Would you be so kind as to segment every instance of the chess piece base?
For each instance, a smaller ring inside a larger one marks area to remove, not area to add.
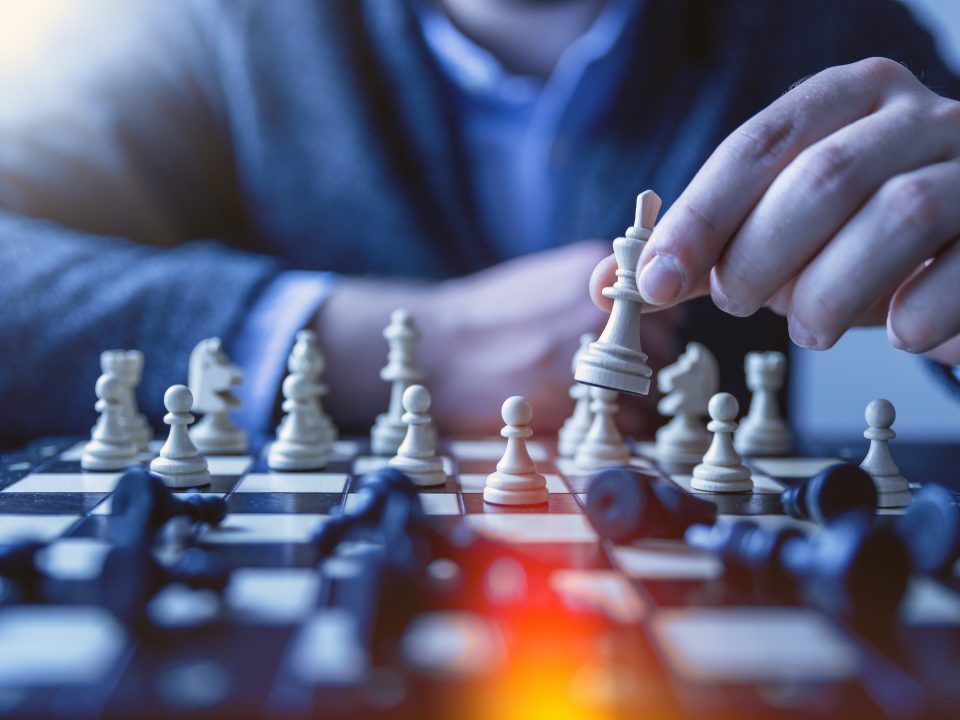
[[[709,448],[712,437],[710,433],[703,428],[695,428],[687,427],[679,416],[656,432],[655,451],[657,458],[666,462],[685,464],[696,464],[701,462],[703,456]]]
[[[749,492],[754,488],[749,468],[742,466],[726,467],[700,463],[692,470],[691,489],[704,492],[719,493],[726,493]]]
[[[911,496],[908,481],[901,475],[894,476],[871,476],[877,489],[878,499],[878,507],[887,508],[905,507],[911,504]]]
[[[273,470],[284,471],[294,471],[319,470],[325,467],[329,458],[327,447],[320,443],[304,443],[278,440],[272,444],[268,453],[268,467]]]
[[[221,455],[242,454],[247,452],[247,440],[246,433],[238,427],[229,433],[211,432],[201,423],[191,430],[190,437],[200,453]]]
[[[137,460],[137,452],[135,446],[110,445],[97,441],[91,441],[87,446],[81,458],[81,469],[89,471],[111,471],[120,470],[135,464]]]
[[[574,458],[574,465],[577,470],[586,471],[593,471],[613,467],[620,467],[629,465],[630,459],[630,453],[628,447],[615,444],[595,444],[587,445],[586,439],[580,446]]]
[[[786,424],[781,421],[759,425],[751,425],[746,419],[736,431],[734,437],[734,448],[741,454],[751,456],[774,456],[788,454],[792,449],[792,435]]]
[[[389,461],[388,465],[407,474],[416,486],[427,487],[442,485],[446,483],[447,478],[443,470],[443,465],[441,457],[415,458],[396,456]]]
[[[565,424],[558,433],[558,443],[557,452],[562,457],[573,457],[579,446],[585,438],[589,428],[581,428],[571,424]]]
[[[483,495],[484,501],[491,504],[516,506],[523,505],[532,505],[543,504],[548,501],[549,494],[545,486],[541,488],[525,490],[509,490],[488,486],[484,490]]]
[[[177,460],[161,457],[155,458],[150,464],[150,472],[161,479],[166,486],[177,488],[196,487],[210,484],[211,480],[206,459],[200,456],[194,458]]]

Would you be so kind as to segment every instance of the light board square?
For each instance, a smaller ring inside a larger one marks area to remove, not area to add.
[[[239,568],[232,573],[230,583],[226,591],[227,605],[237,617],[244,620],[267,623],[294,623],[308,616],[316,602],[316,596],[319,585],[319,576],[314,568]]]
[[[723,563],[716,555],[691,548],[681,541],[663,540],[645,540],[633,545],[613,547],[614,562],[630,577],[641,579],[707,580],[719,577],[723,574]]]
[[[328,515],[316,514],[230,514],[219,526],[211,527],[200,537],[204,543],[282,543],[286,542],[305,543],[309,541],[314,531]]]
[[[960,594],[931,579],[916,576],[911,580],[906,594],[899,608],[900,619],[909,625],[920,626],[960,626]]]
[[[842,462],[839,458],[819,458],[787,457],[785,458],[759,458],[751,459],[753,466],[761,472],[774,477],[789,478],[809,478],[830,466]]]
[[[568,514],[544,515],[518,513],[516,514],[473,514],[467,515],[468,520],[478,532],[509,542],[524,543],[593,543],[598,541],[598,537],[583,514]]]
[[[113,491],[121,475],[118,471],[108,473],[39,473],[29,475],[8,487],[2,492],[57,493],[108,493]]]
[[[378,456],[361,456],[354,461],[353,466],[353,473],[356,475],[362,475],[386,467],[389,463],[390,458]],[[443,467],[443,471],[449,478],[453,473],[453,462],[451,458],[447,456],[441,457]]]
[[[457,515],[461,514],[459,499],[455,493],[433,493],[423,492],[418,494],[422,506],[426,515]],[[344,508],[346,512],[350,512],[356,508],[359,495],[355,493],[349,493],[346,498]]]
[[[465,473],[458,476],[462,493],[482,493],[485,487],[487,475],[479,473]],[[555,474],[545,473],[544,476],[546,480],[548,493],[568,493],[570,492],[560,476]]]
[[[550,585],[560,596],[568,608],[598,610],[612,621],[626,624],[639,622],[645,614],[645,604],[632,584],[620,573],[610,570],[559,569],[553,572],[550,578]]]
[[[36,541],[45,542],[53,540],[62,534],[78,521],[80,515],[28,515],[0,514],[0,543],[26,541]]]
[[[249,469],[254,459],[249,456],[207,456],[208,468],[211,475],[230,476],[237,476],[241,475]]]
[[[339,493],[343,491],[346,485],[349,476],[345,473],[253,473],[244,477],[233,492],[240,493],[268,493],[272,492],[295,493]]]
[[[860,669],[860,652],[851,640],[815,611],[804,608],[734,607],[730,608],[676,609],[662,610],[654,616],[653,628],[654,634],[670,665],[680,675],[690,680],[711,683],[745,683],[834,681],[856,676]]]
[[[95,538],[78,538],[62,538],[47,546],[37,555],[37,562],[46,574],[58,579],[73,580],[91,580],[99,577],[105,557],[112,547],[108,541]]]

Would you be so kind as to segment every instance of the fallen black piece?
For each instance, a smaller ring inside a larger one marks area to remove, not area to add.
[[[781,505],[786,514],[793,517],[812,521],[824,525],[853,511],[860,511],[874,515],[877,504],[877,493],[875,485],[869,474],[858,466],[846,463],[840,463],[828,467],[799,485],[785,490],[781,495]]]
[[[928,484],[915,494],[908,509],[896,522],[896,528],[907,547],[915,569],[919,572],[931,574],[941,573],[951,566],[960,554],[960,511],[951,494],[945,487],[935,484]]]

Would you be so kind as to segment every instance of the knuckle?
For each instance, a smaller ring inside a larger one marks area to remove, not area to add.
[[[901,63],[886,57],[871,57],[857,62],[850,66],[852,70],[863,75],[865,79],[882,86],[892,83],[899,83],[909,78],[913,79],[912,73]]]
[[[883,211],[890,219],[893,228],[910,236],[926,236],[938,223],[942,216],[943,210],[942,204],[934,184],[926,178],[914,176],[900,176],[890,180],[881,188],[878,198]]]
[[[737,129],[730,138],[734,152],[744,160],[751,163],[760,163],[770,165],[776,165],[787,155],[798,132],[798,124],[795,117],[771,118],[762,118],[758,116]]]
[[[822,195],[831,194],[847,185],[852,178],[854,167],[857,159],[855,155],[842,145],[835,142],[821,144],[804,152],[797,160],[801,176],[812,192]]]

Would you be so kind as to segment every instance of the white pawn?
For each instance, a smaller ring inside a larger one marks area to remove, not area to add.
[[[159,455],[150,462],[150,472],[162,479],[167,486],[177,488],[202,486],[210,483],[210,476],[206,459],[200,454],[190,437],[187,427],[195,420],[191,412],[193,404],[193,396],[189,388],[183,385],[173,385],[164,394],[164,404],[168,412],[162,420],[170,427],[169,436],[159,451]]]
[[[742,459],[734,448],[733,435],[737,426],[735,421],[739,408],[736,398],[728,393],[718,393],[710,399],[708,410],[711,421],[706,428],[714,434],[712,442],[701,463],[694,467],[691,482],[691,489],[707,492],[720,493],[745,492],[753,489],[750,469],[742,464]]]
[[[446,481],[441,458],[437,457],[435,451],[435,437],[429,412],[431,398],[426,388],[421,385],[412,385],[402,394],[402,402],[405,412],[402,419],[407,428],[405,437],[396,454],[389,462],[389,466],[407,474],[417,486],[430,486],[443,485]]]
[[[268,465],[270,469],[285,471],[320,470],[328,463],[330,452],[330,444],[326,442],[316,427],[313,413],[315,396],[315,388],[308,377],[300,373],[292,373],[285,378],[282,387],[284,399],[282,407],[286,414],[279,428],[276,441],[272,444],[268,453]]]
[[[878,491],[878,507],[902,507],[910,504],[911,498],[908,481],[903,477],[890,452],[889,441],[897,436],[891,427],[896,417],[895,409],[891,402],[885,399],[875,399],[868,404],[865,411],[865,417],[868,427],[863,436],[871,441],[867,454],[860,467],[872,477]]]
[[[548,494],[545,477],[537,472],[537,467],[528,452],[526,441],[533,433],[529,426],[533,413],[531,405],[523,396],[511,396],[502,404],[502,418],[506,425],[501,429],[501,435],[507,439],[506,451],[497,465],[497,471],[487,476],[483,497],[485,502],[504,505],[528,505],[545,503],[548,499]]]
[[[314,397],[310,410],[311,421],[325,442],[332,445],[338,437],[338,431],[329,415],[324,411],[322,399],[328,392],[328,386],[320,381],[325,369],[325,359],[318,346],[315,332],[307,329],[297,332],[296,341],[288,359],[288,369],[290,373],[300,373],[306,375],[313,385],[314,389]]]
[[[590,386],[575,381],[569,391],[569,395],[575,402],[574,410],[571,416],[565,420],[558,436],[558,455],[565,457],[572,457],[588,432],[592,422],[593,416],[590,407]],[[588,350],[589,346],[595,339],[594,335],[587,333],[580,336],[580,346],[573,359],[573,373],[581,358]]]
[[[590,387],[591,403],[590,408],[593,414],[593,420],[589,431],[575,453],[574,462],[576,469],[584,471],[592,471],[604,468],[628,465],[630,460],[630,450],[615,424],[614,417],[618,409],[617,400],[618,392],[600,387]]]
[[[403,407],[402,398],[407,388],[423,378],[423,374],[416,365],[416,348],[420,338],[420,334],[415,325],[412,315],[407,310],[400,309],[393,311],[389,324],[383,333],[388,342],[389,348],[387,365],[380,372],[381,379],[391,383],[391,392],[388,413],[378,415],[371,432],[371,451],[379,455],[394,455],[406,436],[407,429],[403,421]],[[430,432],[435,435],[431,425]]]
[[[81,460],[81,468],[85,470],[98,471],[109,471],[122,469],[136,463],[137,447],[128,435],[123,423],[123,409],[122,402],[124,391],[124,384],[117,376],[108,373],[100,376],[96,384],[96,394],[98,398],[96,409],[100,413],[98,421],[91,434],[91,439],[86,445]]]
[[[777,394],[785,382],[786,360],[782,352],[751,352],[745,356],[745,369],[747,385],[753,394],[747,415],[741,422],[735,434],[734,443],[738,452],[746,455],[759,456],[783,455],[789,452],[792,446],[792,434],[786,423],[780,416],[777,400]]]

